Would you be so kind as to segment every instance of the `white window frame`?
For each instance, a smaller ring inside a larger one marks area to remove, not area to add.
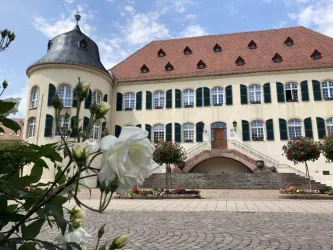
[[[157,109],[163,109],[164,107],[165,98],[164,91],[158,91],[154,92],[154,108]]]
[[[328,99],[333,99],[333,82],[332,80],[328,80],[323,82],[322,81],[321,88],[322,86],[322,91],[323,99],[327,100]],[[325,85],[327,86],[324,86]],[[325,93],[327,94],[324,94]]]
[[[72,90],[70,86],[68,85],[60,85],[58,89],[58,95],[61,100],[62,100],[63,106],[64,107],[71,107],[72,105]]]
[[[333,117],[329,118],[326,120],[327,135],[329,135],[333,134]]]
[[[289,82],[285,84],[285,91],[286,101],[289,102],[293,102],[298,101],[299,92],[298,88],[298,84],[295,82]],[[291,91],[291,95],[292,99],[290,100],[287,99],[287,91]]]
[[[92,99],[93,103],[100,104],[101,104],[102,100],[102,94],[98,91],[94,91],[92,97]]]
[[[248,87],[249,98],[249,103],[262,103],[262,90],[261,85],[257,84],[253,84]]]
[[[162,143],[165,139],[165,132],[164,125],[160,124],[157,124],[153,126],[153,135],[154,143],[157,143],[162,141]]]
[[[195,130],[194,124],[192,123],[184,123],[182,129],[183,127],[183,141],[186,142],[194,142]]]
[[[100,138],[101,123],[98,120],[94,125],[92,129],[90,138],[94,140],[99,140]]]
[[[251,122],[251,137],[253,141],[263,141],[265,139],[264,128],[264,122],[261,120],[255,120]],[[258,136],[253,136],[256,134]]]
[[[39,89],[38,87],[34,87],[32,90],[31,95],[31,107],[32,109],[36,109],[38,107],[39,93]]]
[[[224,104],[224,88],[220,87],[216,87],[212,89],[212,102],[213,106],[219,106]],[[213,101],[215,100],[216,102]]]
[[[124,95],[124,104],[125,110],[128,109],[134,110],[135,108],[135,94],[133,92],[129,92]]]
[[[70,125],[69,127],[70,120],[68,117],[66,124],[65,122],[65,115],[60,115],[60,120],[59,118],[60,125],[60,129],[64,128],[64,130],[65,128],[67,132],[68,131],[70,127]],[[56,124],[55,126],[55,131],[54,135],[56,136],[60,136],[60,134],[56,127]],[[62,135],[67,136],[67,134],[64,134]],[[66,125],[66,128],[65,126]]]
[[[28,133],[27,137],[30,138],[34,137],[35,135],[36,122],[36,118],[35,117],[31,117],[30,119],[29,117],[28,124]]]
[[[297,138],[302,136],[302,121],[298,119],[290,119],[292,120],[288,120],[288,138],[291,139],[296,137]],[[293,135],[293,136],[291,135],[292,133]]]
[[[194,90],[192,89],[187,89],[183,91],[183,101],[184,107],[194,107]]]

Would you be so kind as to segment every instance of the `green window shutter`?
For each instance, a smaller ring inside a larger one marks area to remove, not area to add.
[[[242,133],[243,141],[250,141],[250,137],[249,122],[245,120],[242,120]]]
[[[182,95],[181,90],[177,89],[175,91],[175,106],[176,108],[180,108],[182,107],[181,102],[181,97]]]
[[[312,123],[311,117],[304,119],[305,135],[305,137],[312,138],[313,138]]]
[[[320,139],[322,139],[326,136],[326,132],[325,121],[323,118],[317,117],[316,118],[317,126],[318,134],[318,138]]]
[[[170,89],[166,91],[166,108],[172,108],[172,89]]]
[[[172,141],[172,123],[170,123],[166,125],[166,141]]]
[[[175,134],[175,142],[181,142],[181,125],[179,123],[175,123],[175,128],[174,126]]]
[[[45,127],[44,136],[46,137],[50,137],[52,136],[53,126],[53,116],[48,114],[46,116]]]
[[[142,127],[141,124],[137,124],[136,127],[141,128]]]
[[[276,83],[277,99],[278,103],[282,103],[285,102],[284,86],[283,83],[278,82]]]
[[[49,86],[48,95],[48,106],[52,106],[52,99],[56,92],[56,87],[52,84],[50,82]]]
[[[146,91],[146,108],[147,110],[151,110],[152,108],[152,92],[148,91]]]
[[[73,98],[72,107],[77,107],[77,101],[76,88],[74,88],[73,94]]]
[[[321,101],[322,99],[320,82],[316,80],[312,80],[313,89],[314,99],[316,101]]]
[[[274,139],[274,134],[273,119],[270,119],[266,121],[266,128],[267,140],[269,141],[273,141]]]
[[[86,130],[87,126],[88,128],[89,122],[89,118],[85,116],[83,122],[83,130]]]
[[[92,92],[90,88],[89,90],[89,94],[87,98],[85,100],[85,109],[90,109],[90,108],[92,101]]]
[[[103,101],[106,102],[108,101],[108,95],[106,93],[103,98]]]
[[[203,89],[204,93],[204,105],[205,107],[210,106],[210,89],[208,87],[204,87]]]
[[[203,124],[202,122],[198,122],[196,125],[196,141],[199,142],[203,142]]]
[[[266,83],[263,85],[264,97],[264,103],[271,103],[271,96],[270,83]]]
[[[247,88],[248,87],[242,84],[240,86],[240,90],[241,104],[248,104]]]
[[[233,104],[232,91],[232,85],[230,85],[226,87],[226,105],[231,105]]]
[[[116,111],[122,111],[123,107],[122,109],[123,101],[123,94],[119,93],[117,93],[117,98]]]
[[[76,116],[72,116],[74,117],[71,117],[71,123],[70,121],[71,128],[71,132],[70,137],[76,137],[77,135],[77,130],[75,128],[76,120]]]
[[[140,91],[136,93],[136,110],[142,110],[142,91]]]
[[[308,83],[305,79],[305,81],[302,81],[300,85],[301,85],[301,91],[302,97],[302,101],[309,101],[308,85]]]
[[[288,138],[287,123],[285,119],[281,119],[280,117],[279,122],[280,136],[280,140],[288,140]]]
[[[147,137],[151,142],[151,135],[152,129],[151,125],[147,124],[145,124],[145,129],[148,133],[148,137]]]
[[[119,138],[118,137],[120,136],[122,128],[120,127],[122,126],[116,125],[115,126],[115,137]]]
[[[102,125],[102,133],[105,131],[107,123],[105,122],[103,122]]]
[[[197,88],[196,91],[196,105],[197,107],[201,107],[203,106],[202,99],[202,93],[203,91],[202,86],[201,88]]]

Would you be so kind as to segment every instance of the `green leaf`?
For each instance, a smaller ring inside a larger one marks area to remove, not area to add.
[[[21,129],[20,125],[17,122],[10,119],[4,117],[0,117],[0,122],[1,120],[2,125],[14,131],[15,131],[15,133]]]
[[[0,114],[3,114],[8,112],[17,104],[14,102],[8,102],[0,100]]]
[[[8,200],[6,199],[8,199],[7,195],[1,195],[0,198],[0,212],[2,212],[6,210],[8,205]]]
[[[4,133],[4,130],[1,126],[0,129],[0,133]]]
[[[28,250],[37,249],[35,248],[36,244],[35,242],[34,242],[29,242],[25,243],[18,248],[18,250]]]
[[[24,238],[32,239],[36,238],[40,231],[45,221],[43,220],[37,220],[26,226],[24,223],[21,228],[22,232],[23,239]]]
[[[32,169],[31,172],[30,176],[33,177],[33,181],[34,183],[38,183],[41,178],[41,177],[43,173],[43,166],[39,165],[40,164],[35,164]]]
[[[11,204],[13,205],[9,205],[6,210],[6,211],[10,213],[14,213],[14,212],[18,206],[18,204]]]
[[[100,250],[106,250],[106,244],[105,244],[98,249]]]
[[[72,242],[68,243],[66,243],[66,247],[69,249],[73,249],[73,248],[78,250],[82,250],[81,246],[79,244]]]
[[[65,183],[66,181],[66,175],[62,173],[64,172],[62,171],[61,167],[57,167],[58,170],[56,175],[55,178],[56,179],[58,179],[60,175],[62,175],[59,180],[58,182],[60,185]]]
[[[6,212],[4,213],[0,213],[0,221],[2,220],[6,222],[17,222],[23,219],[24,217],[24,215],[11,213],[6,213]]]
[[[63,211],[58,210],[55,206],[48,204],[45,206],[51,211],[53,216],[55,219],[58,226],[61,230],[63,236],[66,230],[67,223],[65,219],[63,217],[61,213]]]

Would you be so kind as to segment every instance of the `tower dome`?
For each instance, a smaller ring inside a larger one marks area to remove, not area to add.
[[[84,66],[90,68],[100,71],[104,73],[108,74],[108,72],[103,65],[100,60],[99,50],[97,44],[91,39],[83,33],[77,23],[73,30],[59,35],[55,37],[51,40],[49,40],[47,47],[47,53],[40,59],[28,67],[27,73],[33,68],[40,65],[45,64],[67,64]],[[77,21],[81,20],[80,19],[80,14],[75,16]]]

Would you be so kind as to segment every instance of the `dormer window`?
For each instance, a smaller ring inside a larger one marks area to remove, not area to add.
[[[282,62],[282,58],[277,52],[272,59],[272,60],[274,63],[278,63]]]
[[[213,47],[213,51],[216,52],[221,52],[222,50],[221,46],[218,44],[217,44]]]
[[[85,39],[83,37],[79,42],[79,48],[83,49],[87,49],[87,43]]]
[[[148,73],[149,72],[149,68],[144,64],[141,68],[141,73]]]
[[[317,60],[322,58],[321,53],[317,50],[315,49],[311,56],[313,60]]]
[[[168,62],[165,67],[166,71],[171,71],[175,68]]]
[[[197,65],[197,66],[198,69],[202,69],[206,68],[206,64],[201,60],[200,60]]]
[[[51,48],[52,44],[52,41],[50,40],[49,39],[47,47],[47,51]]]
[[[294,44],[292,39],[289,37],[285,40],[284,44],[287,46],[292,46]]]
[[[248,45],[248,48],[251,49],[256,49],[257,47],[256,43],[255,43],[252,39]]]
[[[192,54],[192,53],[191,49],[187,46],[184,50],[184,55],[188,55]]]
[[[237,66],[242,66],[246,63],[245,62],[243,58],[239,56],[236,61],[237,62],[235,62]]]
[[[158,52],[158,57],[162,57],[166,56],[166,54],[161,48]]]

